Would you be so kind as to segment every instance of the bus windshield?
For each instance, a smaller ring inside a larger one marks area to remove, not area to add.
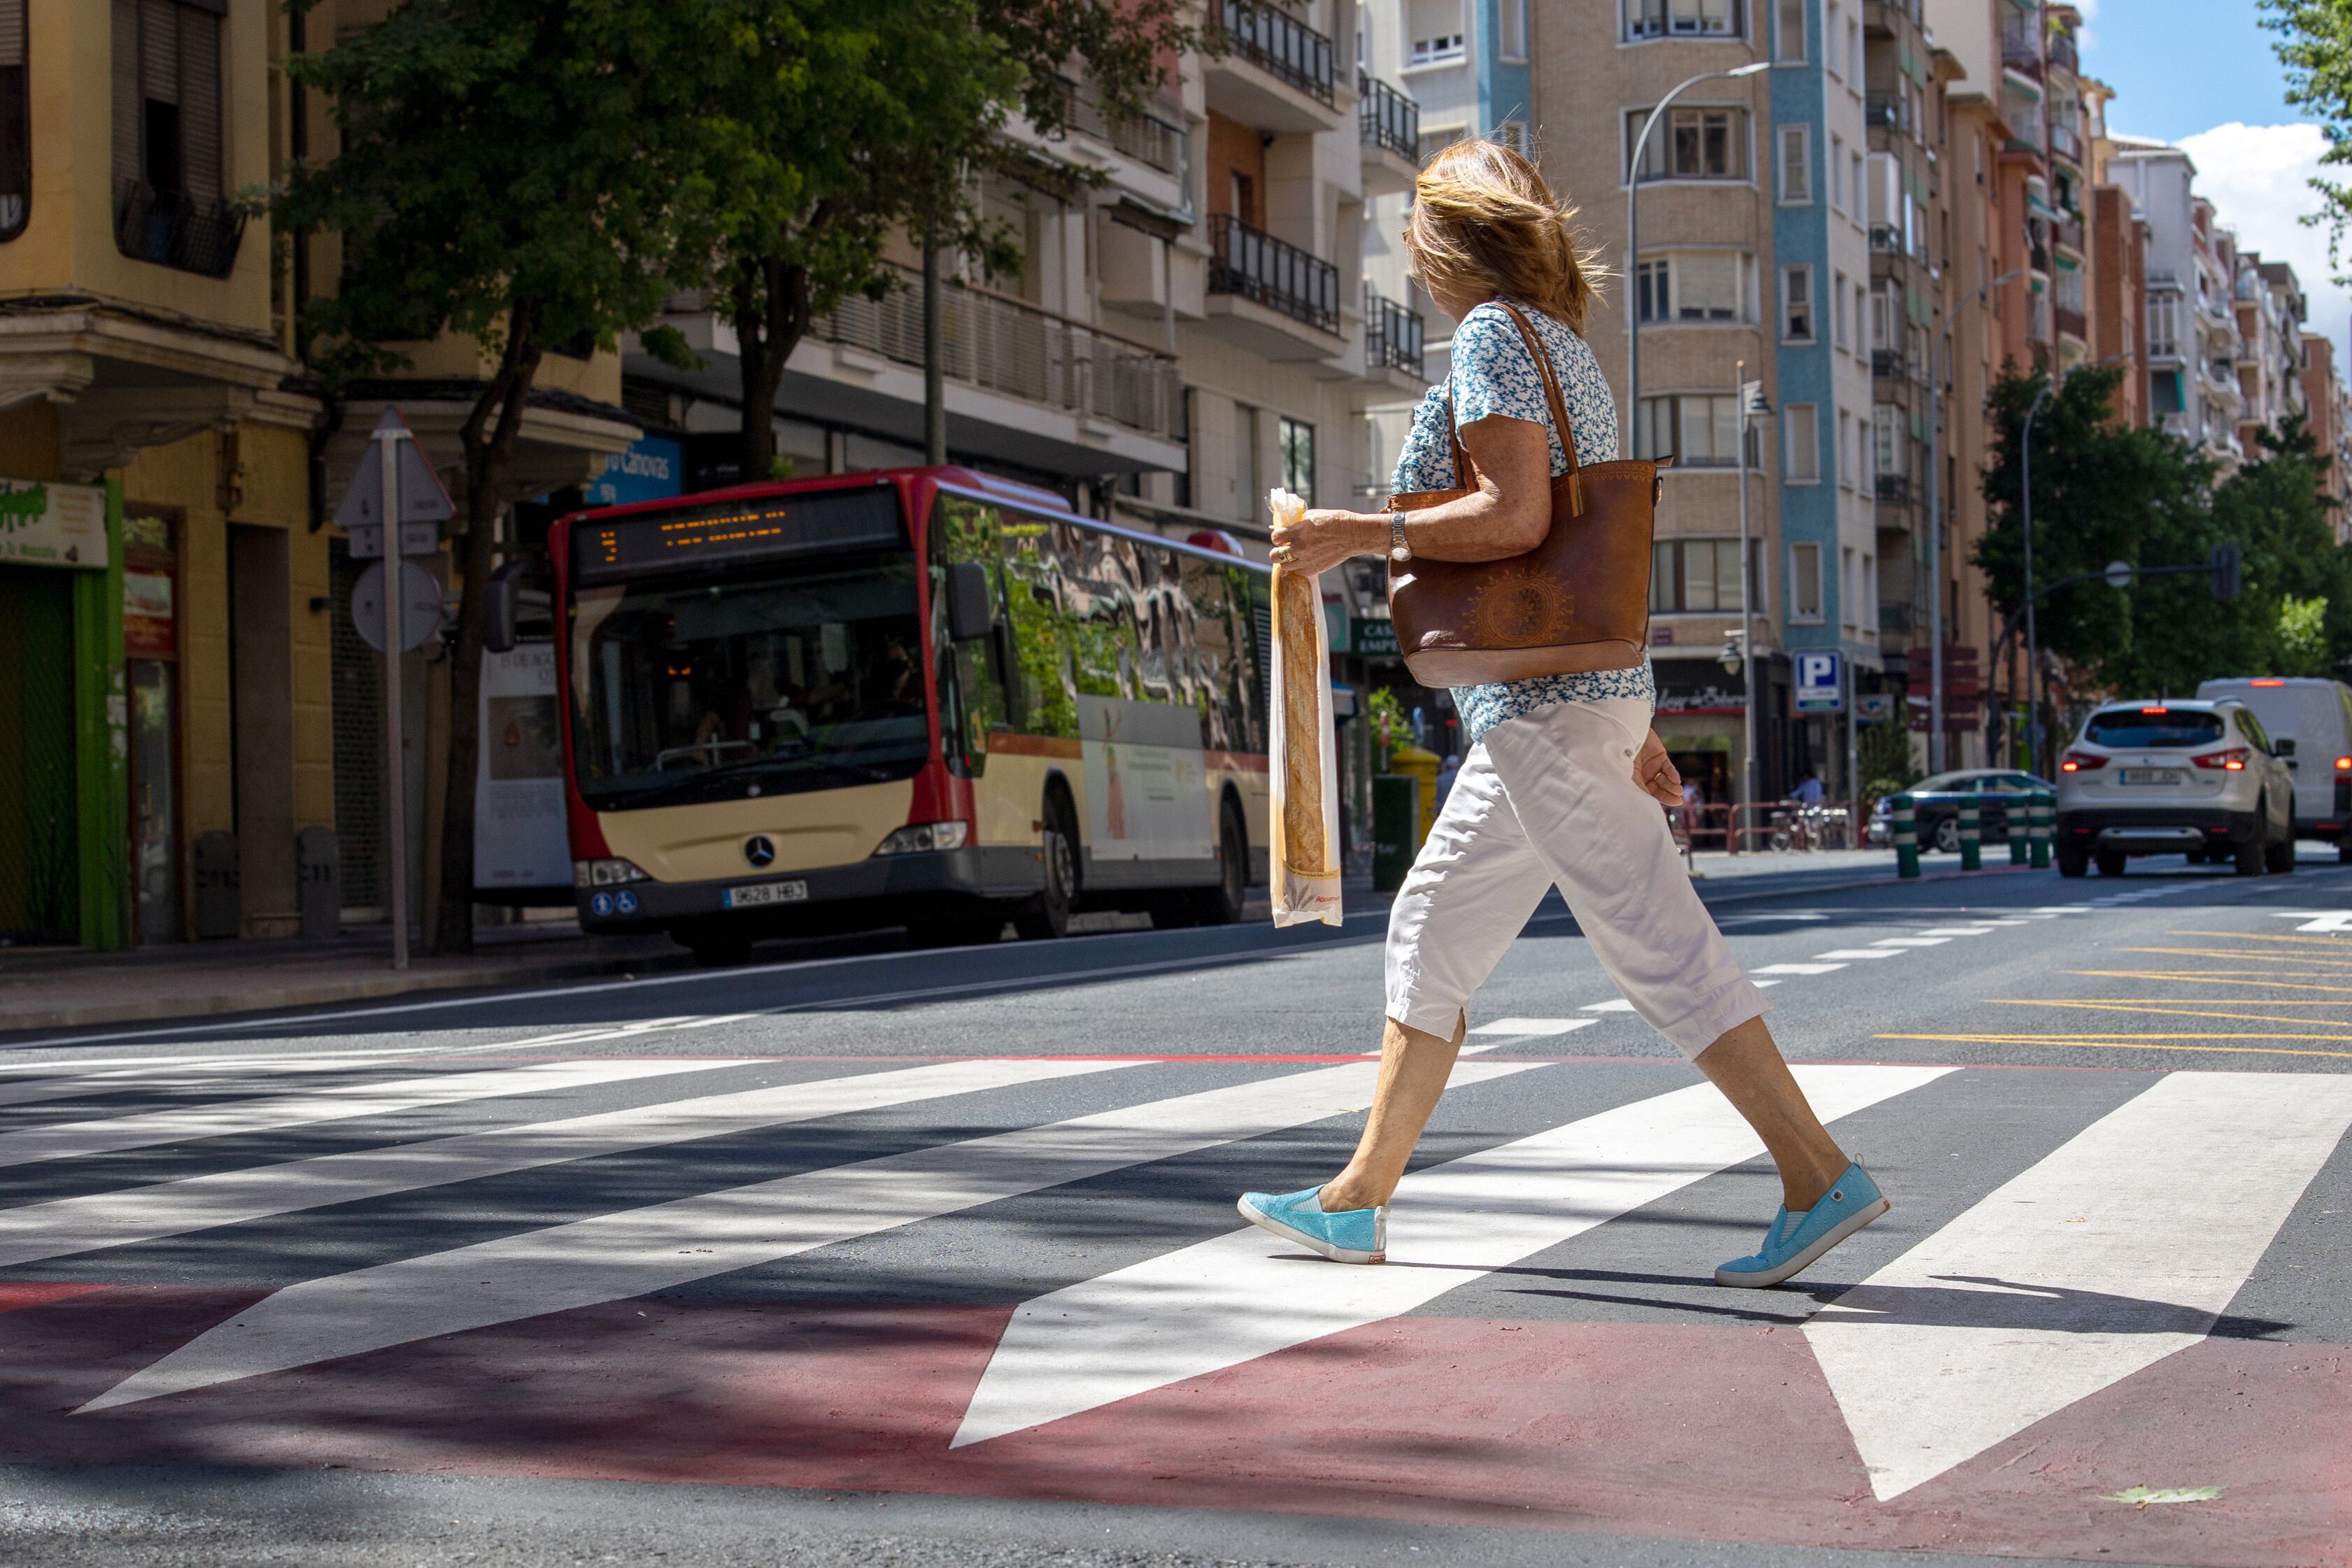
[[[722,577],[611,582],[581,588],[573,596],[571,653],[576,783],[589,807],[604,810],[673,805],[905,779],[918,772],[930,751],[914,556],[904,546],[741,565]]]

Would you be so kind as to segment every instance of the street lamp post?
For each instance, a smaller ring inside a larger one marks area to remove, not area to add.
[[[1765,413],[1760,407],[1751,409],[1743,360],[1736,362],[1735,392],[1738,411],[1737,432],[1738,500],[1738,549],[1741,673],[1743,683],[1743,759],[1739,798],[1742,804],[1753,804],[1756,799],[1755,658],[1753,631],[1747,427],[1750,414]]]
[[[2048,381],[2035,397],[2023,422],[2020,452],[2021,470],[2022,567],[2028,666],[2026,676],[2028,708],[2025,729],[2032,767],[2039,768],[2042,762],[2039,728],[2040,682],[2032,554],[2032,508],[2031,481],[2031,431],[2035,417],[2058,383]]]
[[[1769,61],[1759,61],[1728,69],[1700,73],[1682,81],[1663,97],[1644,120],[1633,149],[1628,172],[1626,271],[1629,319],[1627,402],[1628,423],[1635,432],[1635,455],[1641,455],[1639,423],[1639,329],[1641,320],[1637,197],[1642,182],[1641,171],[1647,142],[1658,120],[1679,95],[1694,86],[1711,80],[1746,78],[1771,69]]]
[[[1945,692],[1943,609],[1945,599],[1941,563],[1940,429],[1945,371],[1950,363],[1955,319],[1948,314],[1937,343],[1936,361],[1930,364],[1930,411],[1927,485],[1928,577],[1932,591],[1930,609],[1930,685],[1929,773],[1946,771]],[[1991,290],[2025,275],[2026,268],[2016,268],[1979,286],[1972,298],[1982,302]]]

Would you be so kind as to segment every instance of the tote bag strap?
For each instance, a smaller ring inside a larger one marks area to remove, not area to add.
[[[1499,299],[1494,301],[1509,314],[1533,361],[1543,382],[1551,419],[1569,465],[1561,477],[1569,481],[1571,517],[1582,514],[1582,500],[1579,458],[1573,429],[1568,418],[1562,392],[1549,354],[1517,306]],[[1449,366],[1445,423],[1458,487],[1471,488],[1476,486],[1475,468],[1460,442],[1451,388],[1451,370]]]

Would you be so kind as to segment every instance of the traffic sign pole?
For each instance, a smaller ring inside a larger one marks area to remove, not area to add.
[[[382,516],[395,544],[388,557],[392,569],[383,595],[385,624],[384,680],[386,770],[386,829],[389,850],[389,904],[393,933],[393,968],[403,971],[409,967],[407,873],[408,867],[404,735],[403,681],[405,643],[402,623],[404,586],[398,575],[402,563],[396,542],[399,530],[398,442],[411,437],[406,428],[386,422],[371,433],[377,444]]]

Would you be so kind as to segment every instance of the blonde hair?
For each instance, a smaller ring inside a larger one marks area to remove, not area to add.
[[[1464,295],[1501,296],[1534,308],[1580,332],[1601,274],[1597,253],[1579,247],[1574,208],[1560,202],[1529,162],[1517,151],[1489,140],[1465,140],[1441,150],[1419,175],[1404,236],[1415,274],[1428,286]]]

